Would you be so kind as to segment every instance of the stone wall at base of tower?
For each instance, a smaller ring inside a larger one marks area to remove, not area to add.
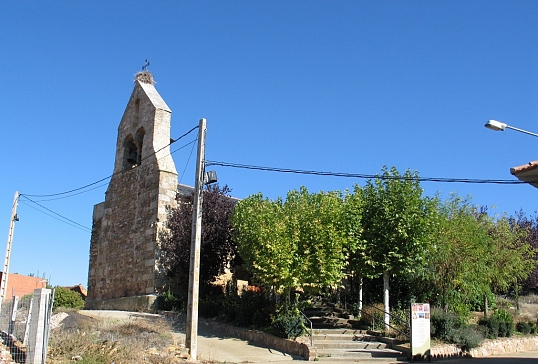
[[[124,297],[115,299],[86,301],[85,308],[95,310],[115,310],[139,312],[157,312],[155,302],[157,295],[145,295],[143,296],[138,296]]]

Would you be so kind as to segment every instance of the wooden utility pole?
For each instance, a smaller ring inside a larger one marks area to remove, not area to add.
[[[14,198],[11,215],[10,224],[8,235],[6,251],[1,281],[0,282],[0,311],[2,303],[5,298],[7,288],[9,267],[10,261],[10,257],[12,246],[12,242],[14,230],[15,221],[18,221],[17,210],[19,194],[16,190]]]
[[[198,143],[197,161],[196,170],[195,189],[193,207],[190,258],[189,287],[187,313],[186,342],[186,348],[189,350],[190,360],[197,360],[197,340],[198,318],[199,280],[202,215],[202,206],[204,178],[205,145],[206,129],[206,119],[201,119],[199,124]]]

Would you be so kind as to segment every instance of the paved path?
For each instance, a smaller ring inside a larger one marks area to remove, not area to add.
[[[438,361],[435,363],[456,364],[538,364],[538,351],[530,351],[528,352],[523,352],[506,354],[495,356],[485,357],[481,358],[461,359],[453,359]]]
[[[304,361],[303,357],[296,357],[245,341],[231,337],[227,337],[205,326],[202,319],[199,324],[198,335],[198,359],[231,363],[268,363],[299,360]],[[538,364],[538,351],[499,355],[485,358],[455,359],[435,361],[433,363],[456,364]],[[101,311],[78,311],[82,314],[95,317],[122,319],[145,316],[149,317],[158,315],[136,313],[121,311]],[[174,324],[174,333],[180,341],[184,342],[185,334],[184,316]],[[319,364],[357,364],[357,361],[350,361],[330,360],[330,358],[321,358]],[[392,360],[381,361],[377,358],[376,363],[403,363]],[[371,361],[361,359],[359,363],[367,363]]]

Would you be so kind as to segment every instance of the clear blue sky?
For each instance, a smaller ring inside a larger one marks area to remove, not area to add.
[[[208,119],[207,160],[296,169],[374,174],[384,165],[419,171],[420,176],[490,179],[514,179],[508,169],[538,159],[538,139],[514,131],[494,132],[482,127],[488,119],[497,119],[523,129],[538,132],[538,1],[257,1],[1,1],[0,35],[2,78],[0,102],[2,173],[0,190],[0,232],[6,239],[14,191],[26,194],[50,194],[75,189],[112,174],[118,125],[133,88],[133,76],[149,58],[157,89],[172,110],[172,137],[176,138],[196,125],[201,117]],[[51,276],[53,285],[87,284],[90,234],[45,215],[27,202],[19,205],[10,272]],[[239,199],[260,191],[273,199],[303,185],[313,191],[346,189],[366,181],[347,178],[305,176],[217,167],[220,184],[228,184]],[[434,183],[423,183],[426,195],[470,194],[477,205],[497,206],[491,212],[512,214],[521,208],[531,216],[537,207],[538,190],[528,185],[489,185]],[[71,198],[39,202],[45,207],[90,228],[93,205],[104,200],[106,185]],[[172,154],[183,183],[193,185],[195,155],[189,161],[190,146]],[[5,240],[0,240],[0,262],[4,258]]]

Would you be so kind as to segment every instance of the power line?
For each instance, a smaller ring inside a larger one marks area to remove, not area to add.
[[[192,147],[186,164],[180,177],[178,183],[181,184],[183,178],[189,163],[193,153],[195,145],[197,144],[193,143],[197,141],[197,139],[195,139],[192,143]]]
[[[292,169],[272,167],[249,165],[225,162],[213,161],[206,161],[206,166],[218,166],[245,169],[286,173],[310,175],[327,176],[366,179],[390,179],[417,180],[421,182],[459,183],[482,184],[503,184],[512,185],[529,183],[516,180],[503,180],[481,179],[455,178],[422,177],[390,176],[376,175],[356,173],[329,172],[325,171],[319,171]]]
[[[32,203],[47,211],[51,213],[51,214],[46,213],[36,208],[39,211],[60,221],[79,229],[83,230],[87,232],[91,232],[92,230],[93,229],[87,227],[72,220],[42,205],[23,194],[21,194],[20,197],[23,197]],[[35,208],[24,201],[20,201],[23,203],[33,208]]]
[[[38,197],[52,197],[64,195],[79,191],[87,188],[97,184],[106,180],[118,174],[126,172],[122,170],[111,175],[94,182],[81,187],[66,191],[58,193],[50,194],[40,194],[42,195],[34,194],[25,194],[25,196]],[[195,126],[187,132],[176,139],[171,139],[170,143],[166,145],[158,150],[141,159],[141,162],[163,150],[168,147],[172,144],[180,140],[198,128],[198,126]],[[184,146],[174,151],[174,152],[185,147],[185,146],[194,142],[190,142]],[[65,197],[65,198],[73,196],[78,194],[74,194]],[[89,192],[91,190],[85,191],[80,193]]]

